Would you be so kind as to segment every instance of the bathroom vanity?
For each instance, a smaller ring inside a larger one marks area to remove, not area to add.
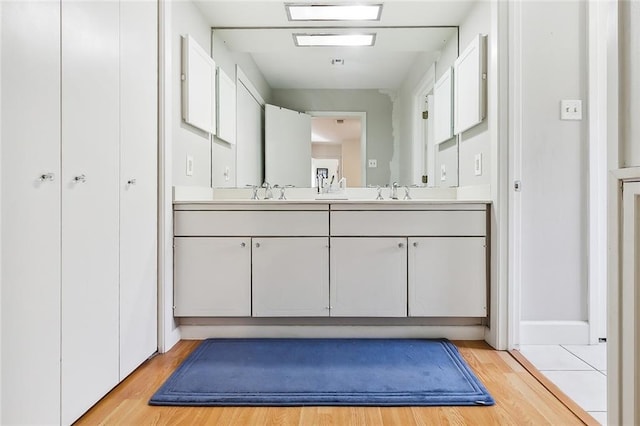
[[[292,201],[270,200],[222,200],[174,202],[174,317],[336,317],[393,318],[422,317],[483,319],[487,317],[488,283],[488,203],[451,200],[436,201],[296,200]]]

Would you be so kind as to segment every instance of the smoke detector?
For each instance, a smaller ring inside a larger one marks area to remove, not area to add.
[[[338,58],[334,58],[336,59],[332,59],[331,62],[332,65],[344,65],[344,59]]]

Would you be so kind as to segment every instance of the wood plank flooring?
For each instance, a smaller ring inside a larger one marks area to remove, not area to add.
[[[148,400],[188,354],[197,347],[200,341],[181,341],[168,353],[157,356],[146,362],[106,396],[78,421],[77,425],[197,425],[201,424],[216,425],[463,425],[580,425],[585,424],[577,417],[511,356],[508,352],[492,350],[484,341],[454,341],[465,359],[496,401],[496,405],[489,407],[155,407],[147,405]]]

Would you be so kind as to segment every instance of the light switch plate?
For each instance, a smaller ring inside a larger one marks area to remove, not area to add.
[[[194,160],[192,156],[188,155],[186,157],[186,175],[189,176],[193,176],[194,166]]]
[[[371,168],[377,168],[377,160],[375,159],[369,159],[368,162],[368,167]]]
[[[445,164],[441,164],[441,169],[440,180],[442,181],[446,181],[446,166]]]
[[[582,100],[561,100],[560,109],[561,107],[560,116],[561,120],[582,120]]]
[[[476,176],[478,176],[482,175],[482,153],[479,153],[475,155],[474,160],[474,172]]]

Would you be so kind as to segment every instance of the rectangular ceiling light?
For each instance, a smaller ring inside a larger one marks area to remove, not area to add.
[[[293,34],[295,45],[301,47],[327,47],[360,46],[373,46],[375,42],[375,34],[370,33],[368,34]]]
[[[359,5],[337,4],[285,4],[288,18],[291,21],[379,21],[382,9],[382,4],[369,4]]]

